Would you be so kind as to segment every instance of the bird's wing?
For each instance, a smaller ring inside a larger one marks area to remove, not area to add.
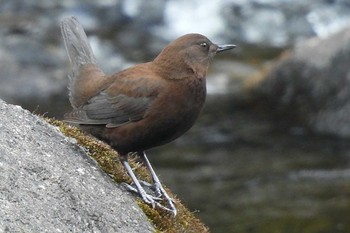
[[[148,84],[142,79],[135,78],[132,83],[132,89],[135,91],[125,91],[124,84],[122,81],[113,87],[112,86],[102,91],[95,96],[90,98],[88,102],[79,108],[75,109],[70,113],[65,115],[65,121],[78,124],[103,125],[105,124],[108,128],[116,127],[143,119],[148,109],[155,97],[154,94],[155,91],[149,88],[145,87]],[[136,90],[144,90],[141,92]]]

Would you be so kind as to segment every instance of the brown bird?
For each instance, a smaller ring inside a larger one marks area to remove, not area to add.
[[[76,18],[71,17],[63,20],[61,24],[61,31],[72,68],[72,75],[70,76],[69,95],[73,111],[65,116],[67,122],[78,124],[80,128],[107,143],[120,154],[122,163],[131,177],[138,193],[145,202],[172,211],[176,216],[176,208],[172,200],[163,188],[144,151],[150,148],[162,145],[176,139],[187,131],[194,123],[200,112],[205,101],[206,93],[206,83],[205,78],[209,65],[215,54],[226,50],[233,49],[236,45],[216,45],[203,35],[197,34],[187,34],[177,39],[164,48],[161,52],[153,61],[136,65],[112,75],[106,75],[98,66],[84,30]],[[137,152],[144,162],[150,172],[153,179],[153,186],[157,197],[147,194],[130,167],[127,156],[131,152]],[[159,202],[163,198],[167,201],[168,207],[163,206]]]

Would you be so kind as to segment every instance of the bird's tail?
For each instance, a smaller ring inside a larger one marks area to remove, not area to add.
[[[73,70],[73,76],[75,76],[79,73],[79,69],[86,64],[96,64],[96,59],[91,48],[84,30],[82,26],[79,22],[75,17],[70,17],[64,19],[61,23],[61,32],[64,40],[64,44]]]
[[[88,39],[81,24],[79,22],[75,17],[70,17],[64,19],[61,23],[61,32],[64,40],[64,44],[72,67],[72,73],[69,77],[70,81],[68,88],[70,93],[69,92],[70,101],[73,107],[76,108],[82,105],[87,99],[96,94],[95,88],[92,87],[101,83],[104,78],[104,74],[97,65],[96,59],[94,55],[91,47],[88,41]],[[91,85],[92,82],[95,85]]]

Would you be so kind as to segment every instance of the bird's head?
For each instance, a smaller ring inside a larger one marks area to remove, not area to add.
[[[172,42],[162,50],[155,60],[156,63],[160,62],[168,66],[175,66],[176,69],[189,69],[193,71],[193,72],[202,76],[205,76],[210,63],[213,58],[215,54],[231,49],[235,48],[236,46],[231,44],[223,45],[217,45],[213,43],[206,37],[200,34],[187,34],[180,37]]]

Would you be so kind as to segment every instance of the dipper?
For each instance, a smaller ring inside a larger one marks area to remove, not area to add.
[[[94,56],[86,35],[81,25],[76,18],[70,17],[63,20],[61,24],[61,30],[72,69],[69,86],[69,98],[74,111],[65,115],[65,121],[79,125],[80,128],[107,143],[120,154],[121,161],[132,179],[138,193],[146,203],[166,209],[176,215],[176,209],[173,201],[163,188],[145,153],[147,149],[165,144],[177,138],[186,132],[194,123],[200,112],[205,101],[206,93],[206,85],[205,78],[209,65],[215,54],[234,48],[236,45],[216,45],[203,35],[197,34],[188,34],[180,37],[166,46],[153,61],[136,65],[111,75],[106,75],[99,67]],[[153,179],[153,186],[156,196],[152,196],[145,191],[133,172],[128,162],[128,156],[129,152],[136,152],[143,160]],[[167,203],[167,207],[159,203],[164,199]]]

